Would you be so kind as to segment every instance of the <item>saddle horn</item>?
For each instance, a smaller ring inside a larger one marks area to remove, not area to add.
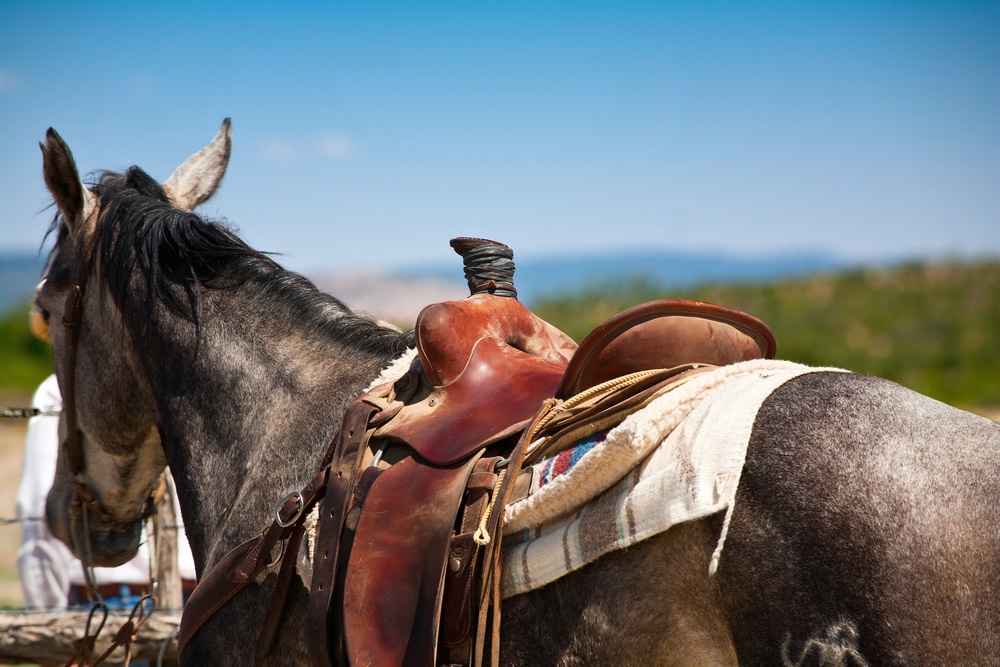
[[[502,297],[517,298],[517,291],[513,283],[513,276],[515,269],[512,250],[509,246],[489,239],[469,237],[460,237],[450,240],[450,246],[463,258],[465,274],[470,291],[470,296],[481,294],[489,294]]]

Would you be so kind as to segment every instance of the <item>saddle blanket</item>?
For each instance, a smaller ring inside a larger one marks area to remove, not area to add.
[[[721,555],[750,436],[759,406],[772,392],[789,380],[808,373],[843,369],[811,367],[785,361],[751,360],[706,371],[659,397],[612,428],[522,470],[522,475],[532,475],[528,495],[505,509],[501,594],[506,598],[538,589],[614,550],[626,548],[678,524],[726,510],[725,521],[716,548],[708,565],[709,574],[714,574]],[[318,507],[306,521],[307,533],[298,553],[297,572],[310,589]],[[388,366],[370,388],[403,376],[417,354],[413,349]]]
[[[754,360],[717,368],[699,375],[659,397],[612,429],[525,469],[521,474],[532,474],[529,496],[506,507],[504,530],[502,592],[504,599],[539,588],[614,550],[625,548],[675,525],[727,510],[722,532],[707,568],[714,575],[722,552],[748,444],[757,411],[765,399],[785,382],[807,373],[842,369],[810,367],[784,361]]]

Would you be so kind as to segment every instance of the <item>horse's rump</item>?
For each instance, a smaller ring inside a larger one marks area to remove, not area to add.
[[[775,647],[783,647],[786,664],[801,664],[812,653],[840,650],[845,664],[998,664],[1000,657],[1000,539],[996,528],[1000,509],[1000,425],[955,409],[884,380],[860,374],[818,373],[801,376],[777,389],[759,410],[735,500],[735,511],[718,574],[735,643],[747,665],[773,662]]]

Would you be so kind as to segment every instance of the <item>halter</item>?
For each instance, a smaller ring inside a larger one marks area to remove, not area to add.
[[[86,509],[111,528],[124,530],[136,522],[115,519],[83,479],[86,467],[82,441],[79,434],[75,394],[78,339],[82,320],[82,303],[87,280],[92,264],[92,255],[88,255],[77,273],[77,279],[66,300],[62,322],[67,335],[65,385],[60,387],[63,399],[63,412],[67,433],[63,446],[66,453],[66,467],[73,481],[70,487],[74,494],[74,501],[70,508],[70,519],[82,517],[86,525]],[[138,520],[143,520],[151,514],[154,504],[151,497],[145,503],[143,511]]]

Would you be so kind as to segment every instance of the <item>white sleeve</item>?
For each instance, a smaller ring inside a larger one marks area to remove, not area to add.
[[[16,556],[16,561],[26,609],[50,609],[66,607],[70,585],[85,583],[82,567],[79,561],[65,545],[52,535],[45,520],[46,498],[53,482],[59,458],[58,414],[31,417],[28,425],[20,483],[14,508],[22,527],[22,540]],[[149,581],[149,558],[148,547],[144,539],[136,556],[126,564],[115,568],[93,568],[96,583],[126,583],[141,584]],[[35,393],[32,406],[46,412],[59,413],[62,404],[57,381],[54,375],[46,379]],[[194,580],[195,576],[194,561],[182,524],[178,536],[179,567],[182,578]],[[180,524],[179,507],[174,507]]]
[[[196,570],[192,551],[186,533],[181,515],[179,504],[175,495],[174,499],[175,509],[175,515],[177,518],[178,528],[178,569],[182,578],[193,581],[197,579]]]
[[[45,500],[53,481],[58,455],[58,415],[43,414],[31,418],[28,423],[21,477],[14,509],[22,527],[22,540],[16,558],[26,608],[48,608],[65,607],[70,583],[67,565],[74,559],[69,550],[51,535],[45,522]],[[58,412],[61,408],[61,400],[57,382],[53,374],[40,385],[33,398],[32,407],[47,412]]]

